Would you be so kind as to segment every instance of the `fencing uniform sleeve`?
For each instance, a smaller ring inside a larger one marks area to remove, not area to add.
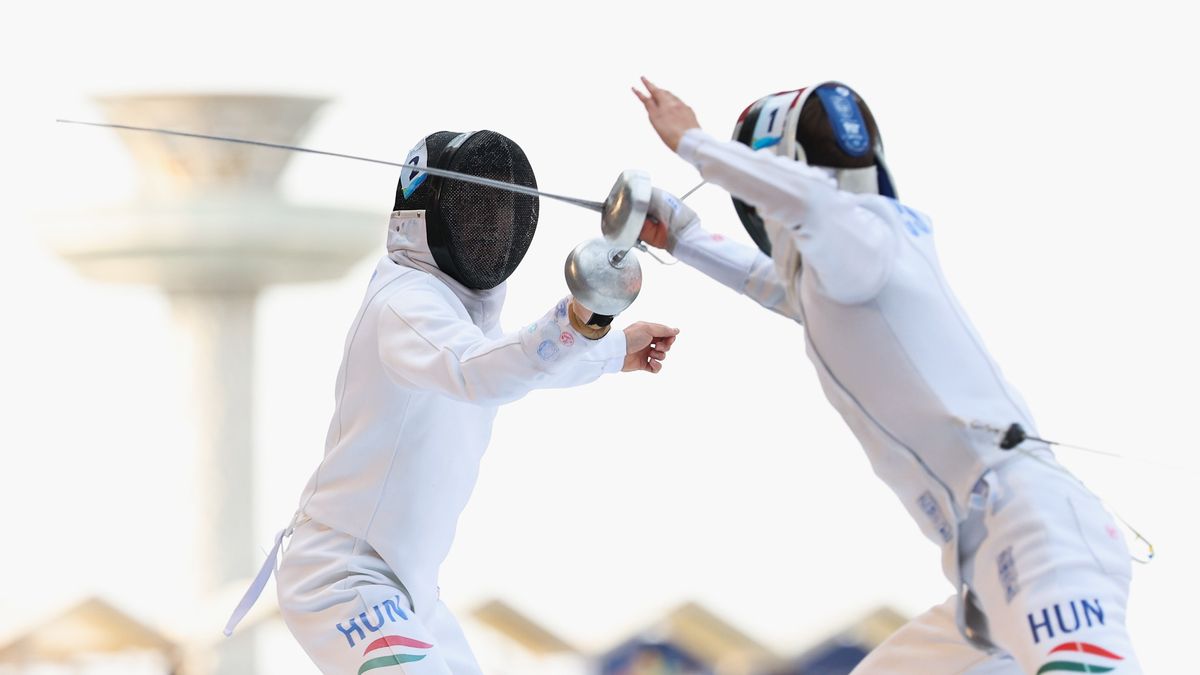
[[[767,152],[757,152],[736,141],[721,141],[698,129],[691,129],[684,135],[677,150],[681,157],[696,166],[705,180],[723,187],[732,195],[756,207],[764,220],[778,274],[789,284],[798,284],[801,256],[807,270],[815,275],[818,289],[835,301],[847,304],[864,302],[874,297],[887,281],[900,243],[893,228],[878,215],[860,205],[860,200],[871,198],[838,190],[835,181],[819,169]]]
[[[678,259],[733,290],[750,298],[767,308],[789,318],[799,321],[799,317],[787,302],[785,288],[771,259],[757,249],[705,231],[698,222],[680,230],[678,235],[672,238],[671,253]]]
[[[473,323],[460,317],[435,290],[417,287],[396,295],[380,310],[379,353],[388,375],[399,384],[437,392],[458,400],[494,405],[518,399],[533,389],[575,386],[593,381],[603,374],[619,371],[623,364],[626,346],[624,333],[615,329],[599,340],[588,340],[573,329],[567,316],[567,299],[562,301],[539,320],[514,333],[489,338]]]

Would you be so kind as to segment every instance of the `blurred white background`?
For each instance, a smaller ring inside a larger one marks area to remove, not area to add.
[[[1136,570],[1128,621],[1147,672],[1167,672],[1192,662],[1200,551],[1192,493],[1200,473],[1193,422],[1200,398],[1196,189],[1200,153],[1195,68],[1200,52],[1183,4],[1170,2],[846,3],[425,3],[110,2],[25,3],[7,9],[0,31],[3,95],[0,382],[6,437],[0,456],[0,637],[86,595],[100,594],[152,624],[180,623],[171,587],[195,574],[189,468],[177,435],[189,412],[180,405],[165,302],[156,290],[87,282],[39,243],[36,224],[44,213],[121,202],[134,190],[133,166],[111,132],[54,125],[54,117],[100,119],[92,95],[137,92],[266,92],[333,97],[303,143],[315,148],[401,160],[415,141],[432,130],[496,129],[523,145],[544,189],[599,200],[623,168],[645,168],[660,186],[681,193],[698,182],[694,171],[662,147],[629,89],[643,73],[691,103],[708,131],[727,136],[744,105],[767,93],[836,77],[862,92],[879,121],[903,200],[932,215],[946,274],[1006,374],[1026,396],[1046,436],[1155,462],[1119,461],[1062,451],[1061,458],[1156,545],[1158,559]],[[501,410],[476,492],[443,570],[442,599],[460,611],[499,595],[583,648],[602,649],[679,602],[695,598],[783,654],[793,652],[881,603],[914,614],[949,595],[935,548],[922,538],[821,394],[799,328],[683,267],[666,268],[644,258],[645,290],[626,317],[678,324],[683,332],[661,376],[614,375],[581,390],[537,392]],[[258,304],[256,412],[257,525],[263,545],[287,522],[303,484],[320,458],[342,342],[373,266],[366,258],[344,281],[269,289]],[[538,237],[510,286],[504,322],[512,328],[539,315],[565,292],[560,265],[571,247],[598,230],[595,214],[544,200]],[[285,177],[286,196],[298,202],[378,211],[381,245],[397,177],[385,167],[299,155]],[[709,185],[689,200],[711,229],[747,241],[725,193]]]

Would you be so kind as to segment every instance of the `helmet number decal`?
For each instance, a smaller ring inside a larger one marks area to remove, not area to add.
[[[797,90],[774,95],[767,98],[762,107],[757,119],[751,140],[751,147],[756,150],[774,146],[781,142],[788,111],[800,94]]]
[[[410,198],[412,194],[428,177],[428,173],[418,170],[427,166],[428,154],[425,138],[411,149],[406,158],[404,164],[418,168],[410,169],[406,168],[402,170],[400,182],[404,199]]]

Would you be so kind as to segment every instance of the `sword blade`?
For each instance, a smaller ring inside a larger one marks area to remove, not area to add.
[[[154,133],[183,137],[248,145],[349,159],[401,168],[414,169],[438,176],[533,196],[544,197],[563,202],[594,211],[604,213],[604,203],[560,195],[502,181],[431,167],[418,167],[413,165],[366,157],[320,150],[284,144],[183,131],[109,123],[90,122],[66,119],[55,119],[57,123],[70,124]]]
[[[694,187],[688,191],[681,197],[680,196],[680,201],[686,200],[690,195],[694,193],[702,187],[707,184],[707,180],[703,180]]]

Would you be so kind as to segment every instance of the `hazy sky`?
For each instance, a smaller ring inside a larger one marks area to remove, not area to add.
[[[187,414],[180,404],[165,300],[155,290],[88,283],[39,244],[36,223],[49,211],[79,211],[131,197],[131,164],[107,132],[55,126],[53,117],[100,118],[91,95],[169,90],[292,93],[333,98],[304,142],[313,147],[399,159],[418,138],[435,130],[493,128],[521,142],[548,190],[600,200],[622,168],[645,168],[660,186],[682,193],[697,181],[695,172],[661,146],[628,88],[643,73],[691,103],[708,131],[726,137],[742,107],[766,93],[836,77],[855,86],[872,104],[902,198],[932,216],[946,274],[997,360],[1029,402],[1045,435],[1183,469],[1062,452],[1060,458],[1156,544],[1158,561],[1135,570],[1129,622],[1148,672],[1192,662],[1200,546],[1196,534],[1198,363],[1196,159],[1200,154],[1194,69],[1200,50],[1179,3],[742,3],[701,8],[698,3],[174,3],[115,0],[106,3],[22,4],[0,28],[5,80],[2,169],[5,223],[0,255],[4,316],[0,355],[7,441],[0,457],[0,505],[8,531],[0,547],[0,635],[84,594],[99,593],[161,626],[177,621],[168,589],[193,575],[188,550],[190,459],[177,451]],[[479,484],[442,575],[443,599],[461,612],[498,594],[581,646],[602,647],[685,599],[697,599],[785,654],[883,602],[913,614],[949,595],[934,546],[923,539],[824,398],[804,353],[801,329],[683,267],[664,268],[644,258],[645,290],[624,318],[674,323],[684,330],[660,377],[625,373],[577,390],[538,392],[501,410]],[[269,289],[261,296],[257,342],[258,527],[263,545],[292,512],[301,487],[320,457],[342,341],[374,262],[366,258],[340,282]],[[544,201],[538,237],[510,285],[504,323],[512,328],[540,314],[565,292],[560,266],[570,248],[598,231],[595,214]],[[284,178],[289,200],[378,211],[381,243],[396,177],[386,168],[300,155]],[[712,230],[747,240],[724,192],[710,185],[689,200]]]

